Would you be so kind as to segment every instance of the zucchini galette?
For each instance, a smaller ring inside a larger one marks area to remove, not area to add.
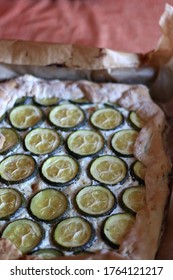
[[[159,245],[164,217],[164,211],[169,193],[169,182],[170,162],[165,151],[164,138],[166,123],[163,112],[151,99],[147,88],[142,85],[132,85],[108,83],[97,83],[86,81],[77,81],[43,80],[29,75],[25,75],[12,80],[1,83],[0,90],[0,228],[1,235],[0,244],[0,259],[17,258],[29,258],[116,259],[154,259]]]

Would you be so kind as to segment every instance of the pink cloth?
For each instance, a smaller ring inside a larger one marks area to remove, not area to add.
[[[158,23],[160,17],[164,10],[165,0],[42,0],[38,1],[32,0],[0,0],[0,39],[17,39],[39,41],[88,45],[100,47],[104,47],[120,51],[145,53],[155,47],[161,34]],[[168,2],[173,5],[173,0]]]

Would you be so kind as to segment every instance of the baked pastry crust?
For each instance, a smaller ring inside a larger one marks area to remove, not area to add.
[[[77,81],[77,82],[53,80],[49,81],[33,77],[34,76],[26,75],[0,84],[0,116],[13,107],[17,99],[26,96],[32,97],[32,96],[45,98],[54,96],[69,100],[85,97],[93,103],[98,104],[109,102],[116,102],[121,106],[129,111],[136,111],[143,121],[145,121],[145,125],[139,132],[133,151],[135,158],[144,164],[146,168],[145,180],[146,194],[146,205],[136,215],[135,223],[125,236],[120,245],[118,250],[101,250],[95,254],[91,254],[71,256],[63,256],[63,258],[74,259],[154,259],[158,248],[161,236],[164,218],[165,209],[169,193],[169,174],[171,167],[170,161],[165,151],[165,144],[164,133],[167,126],[164,114],[160,108],[151,100],[147,87],[140,85],[130,85],[124,84],[102,83],[99,84],[87,81]],[[22,255],[20,251],[8,240],[0,238],[0,259],[25,259],[33,258],[33,256]],[[2,146],[4,140],[3,135],[0,135],[0,146]],[[58,257],[60,260],[62,257]]]

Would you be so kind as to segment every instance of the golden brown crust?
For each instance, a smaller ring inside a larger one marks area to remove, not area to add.
[[[135,157],[143,163],[147,169],[145,177],[146,193],[146,207],[137,213],[135,224],[125,237],[120,246],[119,252],[106,252],[101,251],[97,254],[88,256],[84,255],[72,257],[74,259],[153,259],[157,251],[159,242],[165,207],[169,193],[168,183],[168,176],[171,166],[170,162],[165,152],[163,136],[162,135],[166,125],[164,114],[161,110],[151,99],[147,87],[140,85],[136,86],[132,85],[112,84],[98,84],[86,81],[72,82],[62,82],[57,80],[49,82],[26,75],[10,82],[2,83],[1,88],[0,97],[2,100],[0,109],[2,114],[8,109],[12,107],[17,98],[23,96],[39,96],[40,91],[43,97],[50,96],[64,97],[68,99],[79,98],[85,96],[94,103],[99,103],[117,101],[123,107],[129,110],[136,110],[141,118],[146,122],[146,125],[142,128],[136,141],[134,151]],[[70,257],[64,257],[69,259]]]

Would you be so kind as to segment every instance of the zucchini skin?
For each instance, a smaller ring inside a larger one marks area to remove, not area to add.
[[[76,251],[72,253],[75,255],[93,255],[96,253],[88,250],[83,250],[79,249],[81,250],[76,250]]]
[[[73,252],[74,254],[80,251],[84,251],[91,247],[94,241],[95,237],[95,231],[93,225],[89,221],[82,217],[77,216],[73,216],[73,217],[64,218],[59,220],[59,222],[55,225],[54,226],[51,233],[51,238],[53,245],[57,247],[60,251],[61,250],[69,252]],[[56,228],[58,224],[67,219],[69,218],[80,218],[86,221],[90,225],[91,229],[91,235],[87,243],[81,246],[71,247],[67,247],[62,245],[58,243],[57,242],[54,237],[54,233]]]
[[[43,181],[49,185],[51,185],[51,186],[60,188],[62,187],[66,187],[71,184],[73,183],[74,185],[75,183],[78,179],[79,178],[79,174],[75,175],[77,176],[75,177],[71,180],[67,182],[63,183],[59,183],[53,182],[47,179],[42,173],[41,167],[40,170],[40,176]]]
[[[118,109],[117,108],[119,107],[117,103],[115,103],[107,101],[107,102],[104,103],[104,106],[108,108]]]
[[[8,186],[11,185],[19,184],[22,183],[26,182],[35,177],[38,171],[38,166],[36,161],[33,157],[32,158],[34,162],[34,169],[32,173],[33,174],[31,174],[27,177],[23,179],[17,180],[16,181],[10,180],[11,181],[4,179],[1,175],[0,173],[0,181]],[[0,164],[6,159],[9,157],[11,157],[11,155],[8,156],[1,161]],[[14,154],[14,156],[22,155],[24,154],[19,153],[18,154]],[[31,157],[30,155],[26,155],[29,156]]]
[[[76,200],[76,198],[79,192],[85,188],[89,187],[91,186],[86,186],[82,188],[77,192],[73,198],[73,204],[78,212],[80,214],[87,217],[87,216],[90,217],[95,217],[95,218],[99,217],[103,217],[112,213],[112,212],[117,206],[117,200],[115,196],[112,191],[109,190],[106,186],[96,185],[92,185],[93,188],[99,186],[104,187],[102,188],[108,189],[114,198],[114,203],[111,208],[107,211],[101,214],[94,215],[94,214],[87,213],[80,208]]]
[[[84,97],[80,97],[82,98],[72,99],[74,100],[69,100],[70,103],[75,104],[82,105],[86,105],[93,104],[91,101]]]
[[[130,154],[123,154],[117,151],[113,148],[112,144],[110,144],[111,149],[117,157],[130,158],[134,157],[134,155],[132,154],[128,155]]]
[[[66,197],[67,207],[63,213],[59,216],[58,217],[51,220],[47,219],[43,219],[39,218],[35,215],[33,213],[31,210],[30,205],[31,207],[32,198],[33,200],[34,196],[41,192],[45,190],[49,190],[48,189],[57,191],[58,190],[54,188],[46,188],[46,189],[38,191],[37,193],[33,193],[35,194],[30,198],[28,202],[27,207],[28,212],[32,218],[33,218],[37,221],[40,222],[44,222],[50,224],[54,223],[56,222],[64,216],[65,216],[67,211],[68,211],[69,207],[69,202],[66,195],[61,191],[59,189],[58,192],[59,192],[64,195],[65,199]]]

